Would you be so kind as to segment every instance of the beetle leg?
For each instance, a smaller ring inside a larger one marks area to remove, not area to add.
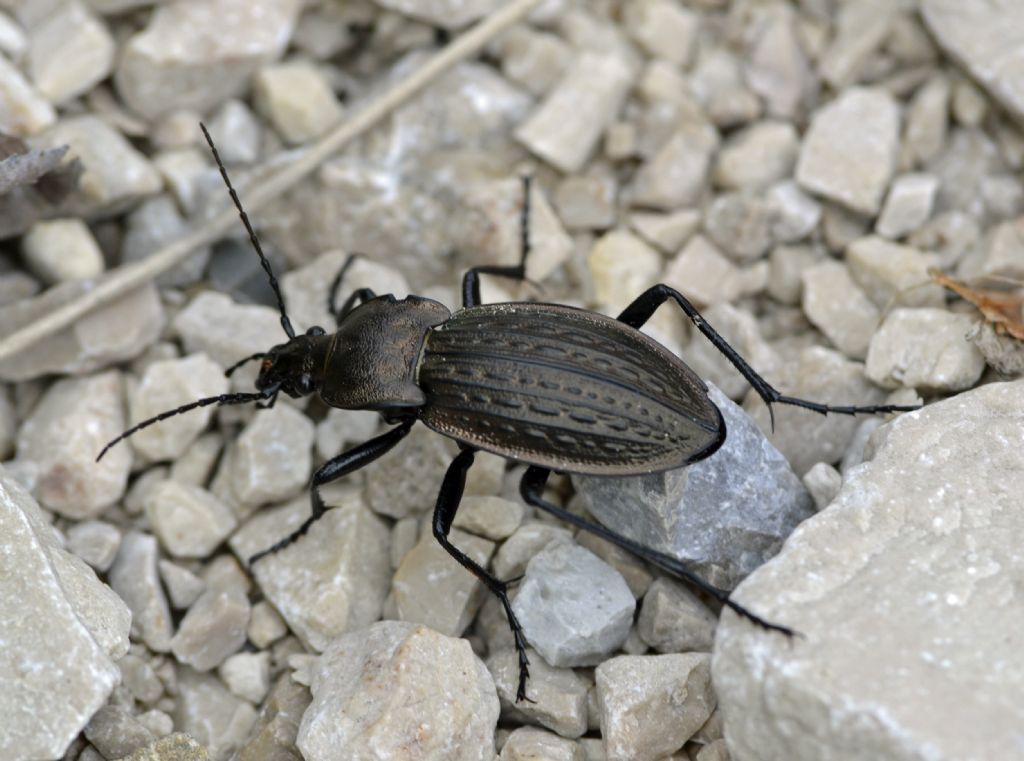
[[[919,405],[906,406],[902,405],[834,406],[794,397],[785,396],[775,389],[746,362],[711,326],[691,303],[679,292],[664,284],[658,284],[645,291],[620,313],[617,319],[636,329],[647,322],[659,306],[669,299],[673,299],[705,337],[730,361],[764,401],[768,407],[774,429],[773,403],[787,404],[811,410],[824,415],[830,412],[849,415],[864,414],[876,414],[913,411],[919,409]]]
[[[478,306],[481,302],[479,275],[484,274],[508,278],[519,281],[526,281],[525,266],[527,257],[531,249],[529,230],[530,224],[530,190],[532,179],[530,175],[523,175],[522,179],[523,187],[523,199],[520,220],[520,247],[521,253],[519,265],[504,266],[492,265],[475,267],[468,270],[464,275],[462,285],[463,307]]]
[[[529,700],[526,696],[526,682],[529,676],[529,663],[526,652],[526,643],[522,628],[515,615],[507,595],[507,583],[498,579],[452,544],[448,537],[452,523],[463,495],[466,475],[474,460],[474,450],[465,447],[451,464],[444,477],[438,496],[433,517],[433,534],[442,547],[458,562],[477,577],[490,591],[498,597],[505,611],[513,635],[519,662],[519,679],[516,701]]]
[[[362,304],[376,297],[375,292],[368,288],[356,289],[346,300],[339,310],[335,306],[342,281],[358,254],[350,254],[333,280],[328,292],[328,310],[335,318],[336,324],[340,325],[341,321],[354,307],[357,301]]]
[[[649,562],[653,565],[679,578],[686,580],[741,616],[766,629],[792,636],[797,633],[785,626],[771,623],[731,600],[728,593],[709,584],[699,576],[685,567],[680,560],[664,553],[659,552],[557,506],[543,498],[543,490],[551,470],[535,466],[529,466],[521,481],[520,488],[521,495],[527,503],[581,529],[589,532]]]
[[[305,534],[313,523],[323,516],[328,509],[319,492],[319,487],[329,482],[351,473],[367,465],[385,454],[407,435],[414,421],[410,419],[399,426],[335,457],[327,462],[316,471],[311,480],[311,516],[296,530],[270,547],[253,555],[249,559],[250,566],[263,557],[285,548]]]

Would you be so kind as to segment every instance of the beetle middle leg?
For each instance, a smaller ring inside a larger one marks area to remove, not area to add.
[[[523,187],[523,197],[520,221],[520,261],[518,265],[510,265],[506,266],[494,265],[480,266],[469,269],[463,277],[462,287],[463,307],[478,306],[481,302],[479,275],[483,274],[509,278],[520,281],[526,280],[526,260],[531,248],[531,244],[529,232],[530,226],[530,192],[532,179],[530,175],[523,175],[522,179]]]
[[[670,299],[674,300],[700,331],[730,362],[751,385],[768,407],[774,429],[773,402],[805,408],[822,414],[833,413],[852,415],[861,414],[878,414],[919,410],[917,405],[909,406],[897,405],[835,406],[783,395],[773,387],[748,364],[712,327],[692,304],[679,292],[664,284],[656,284],[643,293],[621,312],[616,318],[637,330],[649,320],[658,307]]]
[[[453,460],[444,477],[434,511],[432,525],[434,537],[449,554],[465,568],[475,575],[500,601],[505,611],[513,635],[519,663],[519,678],[516,701],[529,700],[526,696],[526,682],[529,676],[529,663],[526,652],[526,643],[522,628],[511,606],[507,593],[507,583],[498,579],[452,544],[449,538],[450,529],[464,492],[466,475],[474,460],[475,450],[464,447],[459,455]]]
[[[342,319],[359,303],[364,303],[376,297],[375,292],[369,288],[360,288],[350,294],[340,308],[336,308],[337,295],[345,275],[359,254],[350,254],[335,277],[328,291],[328,312],[334,316],[336,324],[340,326]]]
[[[766,629],[792,636],[797,633],[785,626],[771,623],[731,600],[728,593],[709,584],[699,576],[685,567],[678,559],[650,548],[545,500],[542,495],[551,470],[536,466],[529,466],[521,481],[520,494],[527,503],[581,529],[589,532],[635,555],[668,573],[689,582],[741,616]]]
[[[410,419],[393,429],[337,456],[328,461],[315,472],[311,480],[311,515],[293,532],[270,547],[253,555],[249,559],[250,566],[263,557],[283,549],[293,543],[307,532],[312,524],[323,516],[328,509],[319,493],[319,487],[353,472],[367,465],[387,453],[409,433],[414,421]]]

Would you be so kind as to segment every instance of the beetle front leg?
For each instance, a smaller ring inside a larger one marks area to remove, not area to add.
[[[529,663],[526,652],[526,643],[522,628],[515,615],[507,595],[507,583],[498,579],[452,544],[448,537],[455,516],[464,492],[466,475],[474,460],[474,450],[465,447],[452,462],[444,477],[433,515],[433,534],[442,547],[458,562],[483,582],[490,592],[498,597],[504,609],[512,631],[519,662],[519,679],[516,701],[529,700],[526,696],[526,682],[529,676]]]
[[[692,304],[679,292],[664,284],[658,284],[648,289],[621,312],[617,319],[638,330],[666,300],[673,299],[698,329],[730,362],[751,385],[768,407],[774,429],[773,403],[787,404],[811,410],[822,414],[833,413],[853,415],[859,414],[878,414],[919,410],[919,405],[906,406],[902,405],[834,406],[783,395],[773,387],[748,364],[712,327]]]
[[[367,465],[387,453],[409,433],[414,420],[410,420],[389,431],[333,458],[320,467],[314,474],[311,480],[311,516],[305,520],[301,526],[286,537],[268,548],[253,555],[249,559],[250,566],[263,557],[283,549],[293,543],[307,532],[312,524],[326,514],[327,508],[319,492],[319,487],[325,484],[349,474]]]
[[[678,559],[650,548],[557,506],[542,497],[544,488],[551,470],[531,465],[521,480],[520,489],[521,495],[526,502],[578,528],[589,532],[631,553],[668,573],[689,582],[741,616],[766,629],[792,636],[797,633],[785,626],[771,623],[731,600],[728,593],[711,585],[699,576],[688,569]]]

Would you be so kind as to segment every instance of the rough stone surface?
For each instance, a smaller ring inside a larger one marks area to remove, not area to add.
[[[149,119],[157,119],[176,109],[190,109],[201,112],[241,92],[260,64],[281,56],[290,38],[299,6],[298,0],[276,0],[256,6],[244,0],[214,0],[210,2],[186,2],[161,4],[152,15],[146,27],[131,37],[125,45],[115,71],[115,81],[119,95],[131,109]]]
[[[555,86],[541,105],[516,132],[517,139],[531,151],[560,170],[570,172],[579,170],[590,156],[604,130],[616,116],[632,82],[633,76],[629,66],[618,56],[583,52],[575,60],[561,81]]]
[[[124,494],[132,458],[130,450],[124,446],[114,448],[97,464],[96,457],[105,444],[125,430],[122,402],[122,381],[119,372],[110,371],[86,378],[61,380],[51,387],[21,428],[18,438],[18,457],[36,464],[39,474],[36,493],[43,506],[72,518],[94,518]]]
[[[330,761],[338,758],[338,748],[345,748],[348,756],[355,759],[388,758],[397,761],[494,761],[494,737],[500,707],[491,676],[465,641],[449,639],[419,624],[388,621],[336,638],[314,666],[310,685],[314,700],[303,717],[298,736],[298,746],[307,761]]]
[[[71,326],[0,362],[0,378],[7,381],[21,381],[56,373],[82,374],[95,371],[116,362],[136,357],[159,336],[165,321],[164,312],[156,287],[148,285],[135,290],[79,319]],[[94,288],[96,281],[85,280],[62,284],[36,297],[17,301],[0,309],[0,333],[6,334],[29,325],[75,297]]]
[[[512,605],[531,645],[554,667],[594,665],[620,646],[628,635],[636,603],[623,579],[615,570],[589,551],[574,545],[556,544],[542,551],[531,559]]]
[[[479,580],[463,567],[441,546],[430,532],[425,532],[415,547],[405,555],[393,578],[392,590],[397,617],[401,620],[422,623],[447,636],[459,636],[471,622],[486,592]],[[468,556],[485,568],[494,550],[493,542],[454,529],[449,535],[450,541]]]
[[[846,249],[846,264],[852,277],[879,309],[888,309],[894,305],[915,306],[942,306],[945,298],[941,288],[930,281],[927,268],[937,265],[937,257],[910,246],[893,243],[877,236],[868,236],[852,241]]]
[[[252,571],[262,591],[298,637],[311,649],[321,650],[340,634],[377,621],[390,582],[388,545],[389,533],[383,521],[366,509],[357,495],[348,494],[312,526],[307,534],[290,546],[257,561]],[[258,514],[231,538],[231,547],[243,561],[274,544],[299,526],[309,515],[309,500],[304,495],[283,508]]]
[[[315,431],[313,423],[304,415],[286,404],[278,404],[272,409],[262,410],[242,432],[237,439],[231,474],[234,494],[246,505],[258,505],[292,497],[308,483],[312,467],[312,448]]]
[[[834,345],[848,357],[862,360],[866,357],[872,336],[877,328],[881,317],[879,310],[852,279],[848,270],[842,263],[827,259],[804,270],[802,278],[802,308],[808,319],[825,334]]]
[[[542,759],[546,761],[584,761],[583,749],[576,743],[540,729],[528,727],[521,727],[511,732],[506,740],[499,757],[499,761],[532,761]]]
[[[119,761],[209,761],[210,757],[204,747],[193,738],[186,734],[177,732],[155,740],[145,747],[136,750]]]
[[[236,527],[237,522],[229,507],[203,488],[170,480],[155,485],[148,493],[144,501],[144,508],[153,528],[165,548],[176,557],[200,558],[208,556]]]
[[[64,3],[41,24],[31,29],[28,54],[28,68],[36,88],[54,104],[64,103],[91,89],[111,73],[115,55],[115,42],[105,23],[90,11],[88,4],[75,1]]]
[[[131,625],[133,638],[140,639],[152,650],[166,653],[170,648],[172,626],[170,610],[159,580],[157,567],[158,549],[155,537],[133,531],[125,535],[109,576],[110,585],[132,611]]]
[[[912,387],[923,392],[964,390],[971,387],[980,377],[985,367],[984,357],[975,345],[966,339],[976,320],[971,315],[950,313],[942,308],[894,309],[886,318],[872,340],[868,354],[865,372],[871,380],[886,388]]]
[[[93,520],[77,523],[67,531],[67,549],[98,571],[106,573],[116,556],[121,540],[121,530],[106,521]]]
[[[238,752],[236,761],[302,761],[294,743],[303,713],[309,705],[311,698],[308,688],[294,681],[290,673],[284,673],[275,683],[262,708],[256,724],[245,744]]]
[[[895,100],[884,91],[853,87],[819,110],[814,116],[801,148],[795,178],[806,189],[835,201],[856,212],[873,215],[880,209],[883,196],[896,165],[896,156],[899,140],[899,110]]]
[[[148,366],[140,381],[131,394],[129,404],[129,425],[133,426],[142,421],[201,398],[220,395],[228,392],[228,380],[224,377],[223,369],[202,353],[178,359],[156,361]],[[130,438],[130,445],[149,460],[172,460],[182,455],[209,423],[215,407],[209,406],[178,415],[139,431]]]
[[[502,709],[502,715],[506,720],[515,719],[538,724],[566,738],[578,738],[587,731],[587,695],[591,682],[571,669],[552,667],[533,650],[528,649],[527,653],[530,663],[530,676],[527,686],[527,701],[516,702],[519,677],[518,655],[514,649],[505,649],[491,655],[487,660],[487,665],[495,682]]]
[[[711,688],[710,655],[701,653],[650,656],[619,656],[602,663],[595,671],[601,731],[604,742],[607,761],[655,761],[678,750],[710,717],[715,701]]]
[[[939,44],[946,52],[959,62],[1011,113],[1019,119],[1024,119],[1024,90],[1021,86],[1021,77],[1024,66],[1019,54],[1024,26],[1024,9],[1012,0],[991,0],[983,6],[949,0],[924,0],[921,7],[922,17]]]
[[[26,761],[42,758],[59,758],[96,710],[102,706],[121,677],[114,661],[128,650],[129,611],[82,561],[63,550],[37,503],[4,470],[0,469],[0,533],[4,538],[4,549],[0,556],[0,608],[4,646],[0,650],[0,678],[5,686],[0,701],[0,755],[12,761]]]
[[[268,119],[287,142],[293,144],[306,142],[320,136],[340,120],[342,113],[342,108],[323,73],[309,61],[292,61],[261,68],[254,80],[254,96],[256,106]]]
[[[250,611],[250,606],[244,590],[211,588],[204,592],[188,610],[170,644],[171,650],[179,661],[187,664],[199,671],[207,671],[218,666],[230,655],[234,653],[244,644]]]
[[[103,254],[84,221],[71,218],[37,222],[22,238],[22,254],[28,266],[38,277],[48,284],[99,276],[104,270]]]
[[[198,672],[186,666],[181,666],[176,670],[178,694],[174,706],[174,725],[206,747],[212,761],[228,761],[234,751],[242,746],[257,718],[256,710],[246,701],[233,695],[215,676]]]
[[[728,433],[724,444],[714,455],[685,469],[654,475],[609,479],[573,476],[573,482],[582,494],[589,512],[604,525],[649,547],[688,561],[688,565],[714,586],[728,589],[775,553],[794,526],[811,514],[811,500],[785,458],[734,403],[712,386],[711,398],[722,411]]]
[[[732,756],[739,761],[786,758],[796,761],[829,761],[833,759],[1014,758],[1022,752],[1020,728],[1024,722],[1024,672],[1013,638],[1006,635],[1024,626],[1016,581],[1023,569],[1017,538],[1024,529],[1018,498],[1024,489],[1024,450],[1022,446],[1024,381],[985,386],[901,417],[875,432],[872,459],[850,472],[835,503],[795,531],[780,556],[754,574],[736,591],[736,600],[774,622],[790,626],[803,636],[791,640],[761,631],[727,614],[717,629],[713,673]]]
[[[693,593],[684,587],[666,578],[657,578],[645,594],[637,623],[637,631],[643,642],[660,653],[710,652],[718,617]]]
[[[875,228],[880,235],[889,238],[899,238],[916,230],[930,217],[939,181],[932,175],[921,173],[900,175],[893,181]]]

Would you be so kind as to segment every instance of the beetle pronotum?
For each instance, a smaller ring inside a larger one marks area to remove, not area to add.
[[[485,266],[468,269],[462,283],[463,308],[453,313],[441,303],[413,295],[401,300],[359,288],[336,310],[336,299],[348,262],[329,289],[329,309],[339,325],[333,335],[316,326],[297,336],[288,317],[279,286],[205,126],[202,130],[275,294],[287,341],[229,367],[228,374],[246,361],[261,360],[255,393],[232,393],[201,399],[140,422],[104,446],[97,460],[115,443],[156,422],[204,406],[261,402],[271,406],[280,392],[296,397],[317,393],[328,406],[379,411],[394,428],[325,462],[311,478],[311,515],[296,531],[249,559],[252,563],[295,542],[327,510],[318,488],[377,460],[404,438],[416,421],[456,441],[461,448],[442,480],[433,515],[433,534],[448,553],[483,582],[501,601],[514,635],[520,670],[517,700],[524,700],[528,668],[525,637],[508,599],[507,586],[449,542],[449,534],[476,450],[488,451],[528,465],[519,489],[525,502],[595,534],[696,585],[740,615],[765,628],[791,635],[792,630],[762,619],[692,573],[677,559],[650,549],[546,501],[542,492],[551,472],[612,476],[646,474],[682,467],[712,455],[725,440],[725,425],[702,380],[679,358],[638,330],[665,301],[675,301],[700,332],[730,361],[770,408],[775,403],[794,405],[821,413],[874,414],[914,410],[913,405],[833,406],[781,395],[726,343],[681,293],[662,283],[649,288],[615,318],[570,307],[540,303],[481,304],[479,277],[486,274],[523,281],[529,251],[529,178],[524,178],[520,264],[513,266]]]

